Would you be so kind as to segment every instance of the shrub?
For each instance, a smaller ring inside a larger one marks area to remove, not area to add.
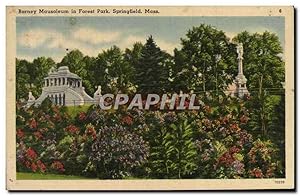
[[[106,126],[101,128],[98,133],[96,138],[92,145],[90,159],[95,167],[97,174],[98,178],[122,178],[126,176],[130,176],[130,170],[135,167],[140,165],[147,161],[147,158],[149,154],[149,149],[148,144],[144,141],[142,137],[136,134],[131,133],[122,126],[117,125],[109,127]]]
[[[270,140],[264,141],[260,139],[256,139],[253,143],[252,147],[248,153],[246,155],[247,163],[247,175],[251,178],[261,178],[265,177],[267,178],[271,178],[275,177],[277,172],[278,172],[279,165],[280,163],[278,157],[278,150]]]

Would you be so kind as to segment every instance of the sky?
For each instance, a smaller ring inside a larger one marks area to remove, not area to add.
[[[71,50],[78,49],[86,55],[93,56],[97,56],[101,51],[109,48],[114,45],[119,46],[122,50],[132,47],[133,43],[138,42],[145,43],[146,38],[151,34],[158,45],[161,49],[173,54],[174,47],[180,48],[180,38],[184,38],[188,30],[195,26],[202,24],[212,25],[218,29],[224,31],[229,38],[233,38],[237,34],[245,30],[251,33],[269,31],[278,35],[283,47],[284,45],[284,33],[285,29],[284,22],[284,17],[275,17],[271,16],[259,17],[215,17],[199,16],[195,17],[187,16],[165,17],[167,16],[149,17],[127,17],[118,17],[114,16],[100,17],[38,17],[17,17],[16,24],[17,48],[17,58],[24,59],[31,61],[35,58],[41,56],[51,57],[55,62],[60,62],[63,57],[67,53],[66,49]]]

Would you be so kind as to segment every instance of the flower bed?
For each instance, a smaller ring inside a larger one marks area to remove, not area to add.
[[[127,110],[123,109],[104,111],[97,106],[92,105],[86,112],[82,111],[72,116],[68,114],[66,107],[53,106],[47,99],[39,108],[32,107],[28,109],[17,107],[17,127],[16,131],[17,145],[17,172],[27,172],[43,174],[73,175],[103,179],[158,178],[254,178],[269,178],[281,176],[284,169],[277,155],[278,149],[271,141],[253,137],[246,129],[249,121],[248,111],[244,106],[243,101],[225,97],[216,101],[209,101],[198,110],[182,111]]]

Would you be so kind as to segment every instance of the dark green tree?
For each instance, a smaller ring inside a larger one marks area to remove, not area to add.
[[[168,85],[169,72],[167,64],[166,64],[169,60],[168,55],[159,48],[156,44],[152,36],[150,36],[147,40],[144,46],[141,51],[141,57],[138,62],[136,69],[136,81],[135,81],[138,86],[138,92],[144,94],[152,93],[156,93],[160,94],[165,92],[166,85]]]
[[[86,66],[87,73],[88,73],[84,79],[84,86],[86,91],[89,95],[93,95],[95,91],[97,88],[95,82],[97,79],[93,76],[95,76],[94,71],[96,70],[94,70],[96,62],[96,58],[94,57],[85,56],[83,59],[84,62]]]
[[[126,48],[125,50],[124,57],[124,61],[128,63],[133,69],[133,72],[132,81],[136,89],[136,83],[137,77],[136,79],[137,74],[138,66],[142,56],[142,50],[144,46],[141,42],[137,42],[135,43],[134,43],[132,48]],[[136,90],[135,88],[134,90]]]
[[[29,86],[30,76],[27,70],[28,70],[29,62],[25,60],[22,60],[16,59],[16,99],[18,100],[27,98],[30,85]]]
[[[126,61],[135,69],[137,68],[139,63],[142,56],[142,50],[144,46],[142,43],[138,42],[136,42],[135,44],[134,42],[132,49],[128,48],[125,49],[124,58],[125,62]]]
[[[278,104],[278,105],[275,106],[275,109],[273,113],[272,111],[273,116],[271,125],[270,126],[271,131],[270,132],[270,136],[279,149],[279,154],[280,158],[282,161],[282,167],[285,168],[285,122],[285,97],[284,92],[283,90],[281,97],[280,95],[280,100]],[[285,171],[283,168],[282,171],[283,171],[281,175],[283,176],[285,175]]]
[[[44,79],[48,74],[49,70],[53,67],[55,68],[56,66],[55,62],[50,58],[43,57],[39,57],[35,59],[34,58],[32,65],[28,71],[29,71],[31,79],[31,83],[34,84],[35,88],[36,88],[36,92],[40,95],[42,91],[42,88],[44,84]]]
[[[34,58],[33,62],[29,62],[26,60],[22,60],[16,59],[16,96],[17,100],[22,99],[27,99],[28,93],[30,91],[32,92],[34,96],[38,96],[41,94],[44,81],[43,82],[44,77],[46,77],[51,67],[56,67],[56,65],[54,61],[50,58],[43,57],[39,57],[35,59]]]

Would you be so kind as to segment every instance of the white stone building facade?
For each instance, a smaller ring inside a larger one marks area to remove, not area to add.
[[[61,105],[69,106],[74,105],[83,105],[87,103],[93,104],[94,99],[88,95],[85,91],[84,87],[82,85],[82,79],[76,74],[70,72],[68,66],[63,66],[56,69],[51,69],[47,77],[44,78],[44,85],[42,89],[42,93],[39,98],[35,99],[29,91],[29,98],[26,106],[35,105],[40,105],[47,97],[51,99],[54,104]]]

